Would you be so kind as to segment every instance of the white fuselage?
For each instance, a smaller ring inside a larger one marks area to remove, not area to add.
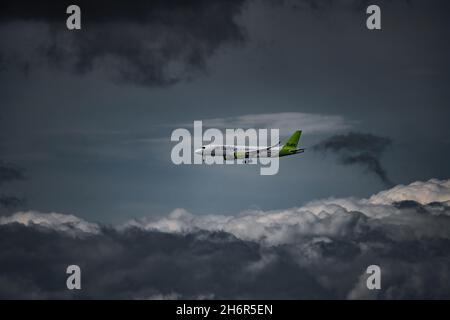
[[[278,157],[280,149],[279,147],[259,147],[245,146],[223,145],[212,145],[206,145],[199,149],[195,150],[195,153],[203,156],[201,157],[222,157],[227,160],[238,159],[261,158],[267,158]]]

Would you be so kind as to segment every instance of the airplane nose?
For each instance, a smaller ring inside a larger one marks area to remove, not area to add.
[[[201,154],[202,153],[202,149],[196,149],[194,152],[197,154]]]

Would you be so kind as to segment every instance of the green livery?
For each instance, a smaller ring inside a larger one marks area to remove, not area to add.
[[[300,153],[304,152],[304,149],[297,149],[298,143],[302,133],[301,129],[294,132],[294,133],[288,140],[281,148],[279,152],[279,157]]]

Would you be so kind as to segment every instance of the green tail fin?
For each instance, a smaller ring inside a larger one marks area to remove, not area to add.
[[[290,149],[296,149],[300,138],[301,136],[302,131],[300,130],[297,131],[296,130],[292,136],[291,136],[283,147],[286,147]]]
[[[291,151],[293,151],[297,149],[297,146],[302,133],[301,129],[294,132],[294,133],[282,147],[280,151],[280,156],[289,155],[287,154],[292,154]]]

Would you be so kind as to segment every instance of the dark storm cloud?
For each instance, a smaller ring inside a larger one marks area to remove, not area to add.
[[[272,212],[247,213],[235,217],[209,216],[191,216],[178,212],[167,218],[147,224],[142,222],[116,228],[96,225],[68,215],[30,213],[18,213],[12,216],[0,218],[0,298],[7,298],[200,298],[290,298],[346,298],[355,299],[450,298],[450,287],[447,280],[450,274],[450,243],[448,231],[450,224],[450,211],[448,205],[450,181],[430,180],[387,190],[364,200],[350,199],[336,199],[320,200],[304,207]],[[82,291],[65,290],[65,268],[72,263],[82,268]],[[372,264],[379,265],[382,271],[382,290],[367,290],[365,269]],[[405,200],[418,194],[418,189],[422,195],[422,202]],[[162,232],[169,225],[173,231]],[[185,231],[175,231],[177,225]],[[391,203],[390,198],[401,199]],[[435,201],[443,197],[443,202]]]
[[[0,227],[1,257],[0,298],[137,298],[143,299],[174,296],[178,298],[285,297],[293,296],[306,297],[306,288],[320,291],[319,285],[302,271],[289,257],[280,257],[280,261],[258,274],[254,274],[246,267],[261,260],[261,249],[258,244],[238,240],[230,234],[219,232],[213,233],[201,231],[185,235],[177,235],[131,229],[123,233],[107,228],[102,228],[102,234],[83,238],[75,238],[56,232],[13,224]],[[65,289],[65,270],[68,264],[78,264],[82,269],[83,290],[71,292]],[[277,282],[280,289],[274,293],[271,280]],[[293,282],[299,284],[298,289],[292,286]]]
[[[173,84],[181,80],[187,80],[197,73],[206,71],[206,60],[221,47],[228,44],[238,44],[244,40],[244,32],[236,21],[245,0],[234,1],[201,0],[197,1],[133,1],[132,5],[127,1],[78,1],[82,14],[82,31],[68,31],[65,26],[66,8],[73,2],[65,1],[25,1],[5,2],[0,5],[0,18],[3,28],[10,23],[20,21],[25,24],[40,22],[48,26],[48,30],[44,29],[44,36],[36,37],[36,53],[31,61],[27,59],[20,61],[22,65],[36,64],[42,59],[52,66],[83,74],[96,70],[108,70],[108,75],[115,80],[150,86],[164,86]],[[4,43],[2,47],[10,61],[19,60],[8,51],[8,44]],[[22,37],[20,29],[16,25],[12,30],[16,37]],[[43,25],[36,25],[39,30]]]
[[[392,142],[390,138],[376,136],[371,134],[367,134],[354,132],[343,135],[336,135],[326,139],[317,144],[313,148],[313,150],[319,152],[331,152],[337,155],[339,163],[346,165],[361,165],[369,172],[374,174],[381,179],[382,182],[389,186],[393,184],[382,165],[380,159],[382,155]]]
[[[25,176],[23,170],[17,167],[12,164],[0,161],[0,191],[4,184],[15,181],[20,180],[24,180]],[[14,196],[10,196],[4,195],[0,193],[0,207],[2,206],[8,208],[12,208],[22,204],[23,200],[18,198]]]
[[[2,206],[8,208],[14,208],[22,204],[23,202],[23,200],[13,196],[6,196],[0,195],[0,206]]]
[[[374,4],[381,6],[394,2],[394,0],[378,0],[375,4],[371,1],[367,0],[348,0],[346,1],[338,0],[276,0],[268,0],[272,3],[276,5],[290,5],[293,9],[298,10],[311,10],[314,12],[326,12],[338,8],[342,8],[351,9],[357,11],[364,11],[369,5]],[[406,4],[410,4],[413,0],[404,0],[402,1],[398,1]]]
[[[23,172],[24,171],[19,168],[9,163],[7,163],[0,161],[0,185],[1,185],[6,182],[11,182],[17,180],[23,180],[25,177]]]
[[[19,199],[18,197],[13,196],[4,194],[5,186],[10,183],[17,181],[26,180],[25,174],[23,169],[9,162],[4,161],[0,159],[0,210],[2,206],[8,209],[14,208],[18,206],[23,203],[23,199]],[[1,67],[1,56],[0,58],[0,69]],[[3,152],[1,149],[2,154],[0,156],[3,156]]]

